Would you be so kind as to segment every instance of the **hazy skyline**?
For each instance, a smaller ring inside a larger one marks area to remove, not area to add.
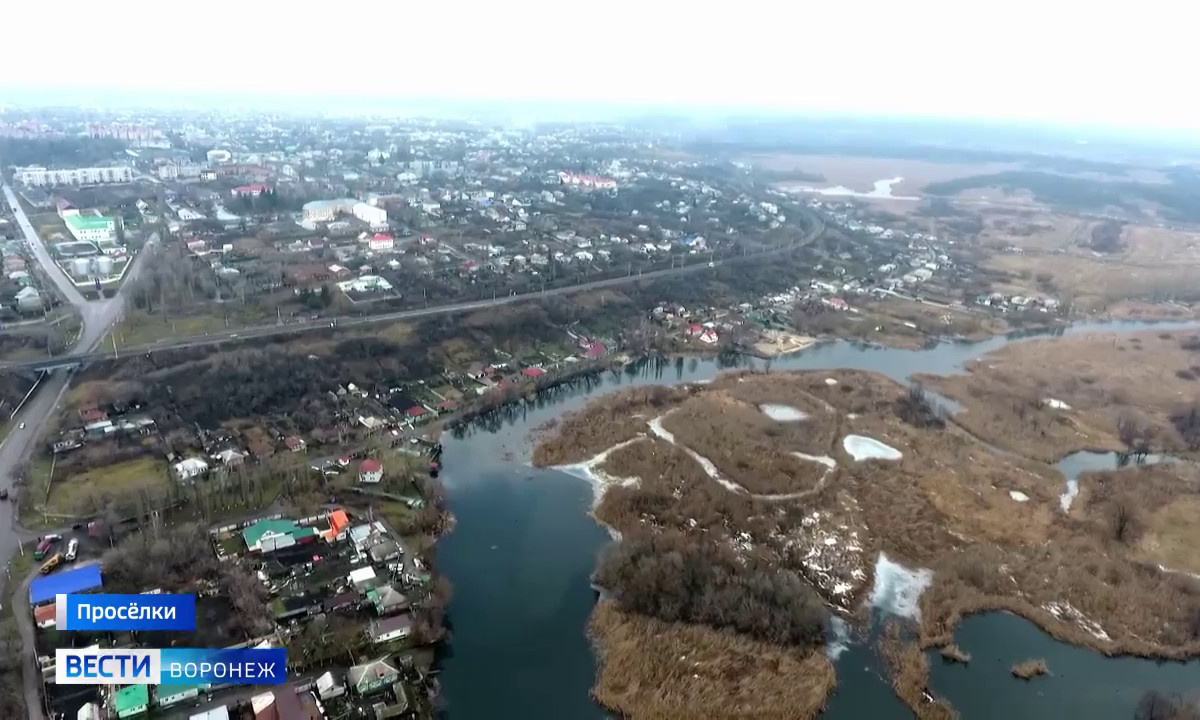
[[[0,102],[7,91],[118,85],[137,93],[167,91],[314,96],[617,103],[661,108],[703,106],[746,112],[764,110],[1032,121],[1200,131],[1200,112],[1188,89],[1190,31],[1200,11],[1183,4],[1152,0],[1109,8],[1090,3],[1019,0],[986,7],[947,0],[877,1],[807,7],[753,0],[719,4],[619,0],[586,5],[534,0],[493,3],[414,4],[359,0],[320,5],[218,0],[181,7],[142,0],[113,0],[103,3],[65,1],[53,18],[27,2],[8,9],[6,26],[37,29],[5,36],[9,70],[0,81]]]

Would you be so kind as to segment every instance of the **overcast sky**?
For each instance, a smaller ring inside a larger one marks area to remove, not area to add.
[[[875,114],[1040,120],[1053,122],[1200,129],[1200,101],[1191,70],[1200,65],[1194,49],[1200,10],[1188,0],[1142,0],[1110,3],[1070,0],[852,0],[844,2],[668,0],[443,0],[437,3],[420,0],[205,0],[185,4],[155,0],[61,0],[50,5],[14,0],[5,7],[3,48],[6,70],[0,77],[0,100],[4,89],[118,84],[138,90],[177,89],[296,94],[372,94],[391,97],[592,101]]]

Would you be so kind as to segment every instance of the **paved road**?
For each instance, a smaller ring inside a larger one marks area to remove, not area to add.
[[[85,299],[73,282],[57,267],[24,211],[10,186],[4,184],[2,191],[25,236],[26,243],[48,278],[53,282],[64,299],[79,311],[83,326],[71,353],[87,353],[92,352],[122,312],[124,300],[120,292],[112,298],[93,301]],[[68,386],[74,371],[66,368],[48,373],[14,418],[10,432],[0,445],[0,489],[12,491],[13,471],[29,457]],[[33,623],[28,608],[28,578],[20,586],[14,609],[20,635],[23,641],[24,683],[26,702],[30,720],[43,720],[44,716],[35,656]],[[0,562],[7,563],[17,549],[22,536],[17,524],[15,503],[0,503]],[[136,279],[143,266],[139,255],[133,259],[121,288],[121,292]],[[148,246],[158,240],[155,234],[149,239]]]
[[[569,294],[700,271],[753,258],[759,258],[792,252],[809,244],[824,232],[824,224],[818,230],[797,243],[745,256],[594,281],[570,286],[476,301],[458,303],[358,317],[354,316],[334,318],[279,325],[273,324],[197,336],[174,338],[150,344],[120,349],[120,354],[133,355],[168,350],[210,346],[232,341],[239,341],[327,329],[331,327],[344,328],[457,313]],[[112,357],[112,353],[102,349],[95,352],[75,352],[53,358],[15,363],[0,363],[0,370],[7,368],[39,369],[71,366],[90,361]]]

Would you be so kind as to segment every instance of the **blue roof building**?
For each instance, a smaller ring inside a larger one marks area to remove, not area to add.
[[[98,562],[79,565],[68,570],[36,578],[30,583],[30,601],[33,606],[46,602],[55,600],[56,595],[84,592],[102,587],[101,566]]]

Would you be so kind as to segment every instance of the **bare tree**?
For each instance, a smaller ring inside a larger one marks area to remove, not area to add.
[[[1113,500],[1109,510],[1109,526],[1114,539],[1121,543],[1125,542],[1132,534],[1136,518],[1136,506],[1131,498],[1127,495],[1123,495]]]

